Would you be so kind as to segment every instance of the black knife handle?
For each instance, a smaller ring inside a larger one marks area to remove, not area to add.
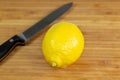
[[[0,61],[1,61],[6,57],[7,57],[12,50],[17,46],[20,45],[24,45],[25,43],[25,41],[18,36],[16,35],[14,36],[5,42],[1,45],[0,46]]]

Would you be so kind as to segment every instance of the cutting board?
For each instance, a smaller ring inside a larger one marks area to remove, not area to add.
[[[58,19],[39,34],[36,36],[24,46],[20,47],[18,47],[9,55],[5,61],[0,64],[0,80],[119,80],[120,78],[120,1],[118,0],[74,0],[73,2],[74,4],[72,8],[66,13],[61,17]],[[46,62],[42,53],[41,46],[42,41],[44,36],[46,32],[52,24],[62,21],[66,21],[71,22],[77,25],[81,30],[84,36],[85,40],[85,47],[82,56],[73,64],[63,69],[59,69],[53,68]],[[25,30],[32,25],[52,11],[58,7],[66,3],[71,2],[71,0],[0,0],[0,42],[1,44],[8,39],[14,35],[19,33]]]

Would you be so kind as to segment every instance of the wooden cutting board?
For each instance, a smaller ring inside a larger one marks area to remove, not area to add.
[[[79,26],[79,27],[83,33],[85,38],[85,48],[83,54],[79,60],[72,65],[66,68],[62,69],[57,69],[53,68],[47,64],[43,56],[41,49],[41,45],[44,35],[48,29],[48,28],[38,35],[24,46],[22,47],[17,47],[11,54],[0,66],[0,80],[119,80],[120,78],[120,1],[118,0],[73,0],[74,4],[72,8],[66,13],[61,17],[54,22],[53,24],[58,22],[65,21],[71,22]],[[62,5],[66,3],[71,2],[71,0],[0,0],[0,42],[1,44],[6,40],[13,36],[13,35],[18,34],[26,29],[45,16],[53,10]]]

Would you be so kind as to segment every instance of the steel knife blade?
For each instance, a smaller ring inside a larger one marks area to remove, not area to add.
[[[23,45],[33,37],[46,27],[58,18],[68,10],[69,10],[73,3],[71,2],[72,3],[68,3],[60,7],[49,14],[41,20],[37,22],[37,23],[33,25],[29,28],[23,32],[19,34],[12,37],[5,42],[1,45],[0,46],[0,61],[2,61],[5,57],[9,55],[9,54],[16,46]]]

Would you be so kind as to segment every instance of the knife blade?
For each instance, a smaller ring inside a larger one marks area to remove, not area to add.
[[[25,45],[26,42],[30,40],[30,39],[36,35],[42,30],[58,18],[68,10],[70,10],[68,9],[72,6],[72,2],[70,3],[68,3],[60,7],[49,14],[41,20],[37,22],[37,23],[33,25],[29,28],[23,32],[19,34],[12,37],[5,42],[1,45],[0,46],[0,61],[1,61],[6,57],[9,55],[9,54],[16,46]]]

